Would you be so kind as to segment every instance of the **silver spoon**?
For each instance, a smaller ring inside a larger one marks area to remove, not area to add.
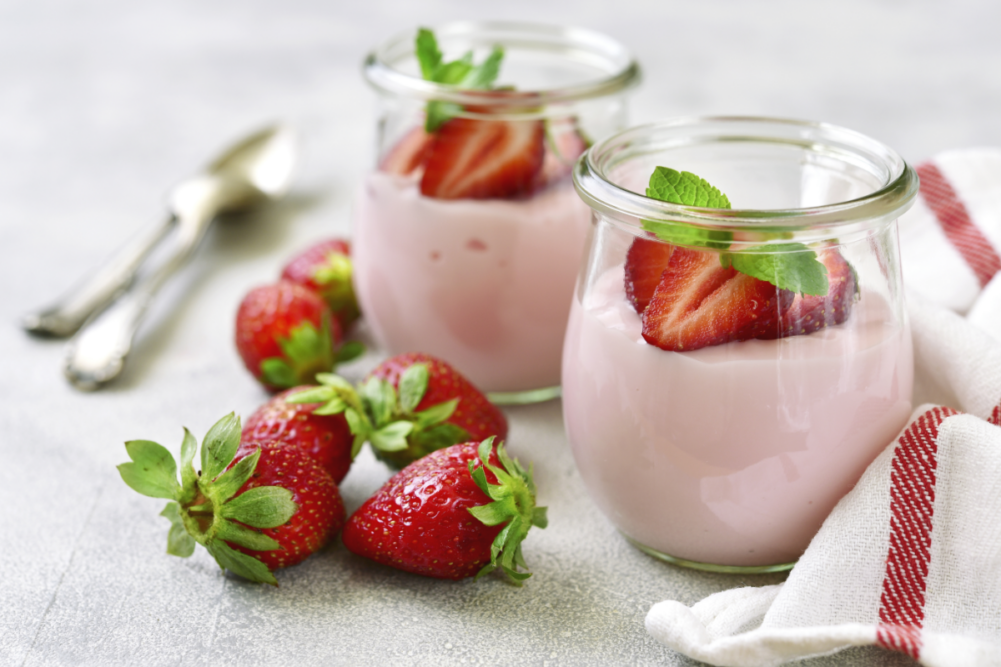
[[[86,390],[94,389],[118,376],[131,349],[133,339],[150,303],[160,288],[189,258],[204,236],[212,220],[220,213],[245,210],[283,195],[288,190],[297,153],[295,134],[285,126],[273,126],[255,133],[228,149],[201,173],[179,184],[169,195],[170,220],[166,227],[147,234],[113,261],[111,267],[95,275],[95,287],[85,286],[55,307],[44,312],[52,321],[64,314],[67,321],[79,316],[82,311],[99,308],[97,294],[106,302],[120,292],[121,297],[96,316],[86,321],[69,345],[64,367],[65,376],[77,387]],[[125,291],[142,261],[156,243],[175,225],[178,237],[176,247],[160,266]]]

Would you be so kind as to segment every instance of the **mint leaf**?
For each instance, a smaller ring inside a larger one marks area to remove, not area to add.
[[[700,177],[689,172],[681,172],[665,167],[657,166],[651,176],[646,193],[648,197],[679,205],[725,209],[731,208],[728,198],[716,188]]]
[[[779,288],[807,295],[823,296],[828,293],[827,269],[817,258],[816,253],[799,242],[757,246],[720,254],[721,265],[770,283]],[[658,166],[651,175],[646,195],[651,198],[680,205],[729,209],[731,205],[726,195],[697,175],[664,167]],[[642,220],[643,229],[665,242],[676,245],[727,250],[734,239],[731,232],[700,228],[688,223]]]
[[[721,261],[724,267],[730,266],[742,273],[770,283],[779,288],[806,295],[825,296],[828,292],[827,267],[817,259],[816,253],[800,243],[787,243],[752,247],[738,252],[721,254]]]
[[[645,196],[658,200],[680,205],[729,209],[731,205],[727,197],[716,188],[703,179],[689,172],[681,172],[665,167],[658,166],[651,175]],[[655,235],[662,241],[675,245],[705,247],[723,250],[729,247],[734,235],[730,232],[699,228],[689,223],[642,220],[643,229]]]
[[[441,63],[442,55],[439,49],[435,35],[431,30],[424,28],[419,28],[415,43],[415,50],[417,59],[420,65],[422,76],[425,80],[431,80]]]
[[[472,68],[460,82],[461,88],[472,89],[489,89],[498,76],[501,62],[504,55],[503,49],[496,45],[491,52],[481,65]]]
[[[469,90],[489,90],[498,76],[501,61],[504,54],[502,47],[496,45],[481,65],[473,65],[473,52],[466,52],[461,58],[448,62],[443,62],[443,57],[433,32],[426,28],[420,28],[415,39],[415,52],[424,80]],[[435,131],[448,120],[458,115],[463,109],[454,103],[432,100],[427,104],[425,130],[430,133]]]

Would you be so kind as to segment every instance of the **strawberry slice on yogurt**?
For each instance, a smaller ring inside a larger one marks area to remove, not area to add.
[[[543,164],[545,127],[542,120],[491,120],[457,117],[449,120],[436,131],[429,147],[420,188],[423,195],[440,199],[481,199],[513,197],[530,192],[534,181]]]

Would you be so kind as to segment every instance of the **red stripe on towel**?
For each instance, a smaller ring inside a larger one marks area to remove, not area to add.
[[[988,418],[988,422],[997,426],[1001,426],[1001,402],[995,406],[990,417]]]
[[[944,419],[960,413],[949,408],[935,407],[919,416],[899,438],[894,454],[891,473],[891,514],[890,537],[880,604],[877,644],[902,652],[917,660],[922,648],[921,631],[924,618],[925,593],[929,562],[936,479],[938,427]]]
[[[974,272],[981,286],[985,286],[995,274],[1001,271],[1001,258],[983,233],[973,222],[965,206],[938,167],[931,161],[916,167],[921,182],[920,191],[923,199],[936,216],[946,236]]]

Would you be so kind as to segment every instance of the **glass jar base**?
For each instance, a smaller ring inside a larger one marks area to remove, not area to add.
[[[523,405],[544,402],[558,398],[562,395],[561,386],[554,386],[540,389],[516,392],[487,392],[487,398],[493,403],[499,405]]]
[[[654,558],[679,566],[697,570],[721,573],[740,574],[756,574],[780,572],[792,569],[796,562],[772,565],[754,566],[732,566],[698,562],[675,557],[661,552],[646,546],[640,543],[623,533],[626,540],[635,547]]]

